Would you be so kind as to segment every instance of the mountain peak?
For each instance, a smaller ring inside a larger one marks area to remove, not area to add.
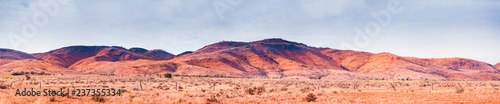
[[[16,50],[8,49],[0,48],[0,52],[11,52]]]
[[[143,48],[133,47],[135,48],[130,48],[129,51],[140,54],[143,54],[147,52],[148,50]]]
[[[69,46],[57,49],[44,53],[32,54],[36,57],[49,63],[64,67],[68,67],[82,60],[95,57],[97,60],[108,61],[120,61],[129,60],[146,59],[165,60],[170,59],[175,56],[171,54],[162,50],[156,50],[150,51],[146,49],[140,48],[135,48],[127,49],[123,47],[119,46]]]
[[[160,49],[154,49],[156,50],[148,51],[145,53],[144,54],[149,57],[153,58],[157,60],[167,60],[172,58],[176,56],[172,54]]]
[[[193,51],[187,51],[183,52],[177,55],[178,56],[182,56],[188,54],[193,53]]]
[[[305,45],[305,44],[294,42],[282,39],[283,38],[269,38],[271,39],[266,39],[258,41],[252,42],[253,43],[260,43],[275,44],[285,44],[300,45]]]
[[[15,60],[30,59],[35,59],[35,57],[27,53],[25,53],[23,52],[10,49],[6,49],[0,48],[0,59],[10,59]]]
[[[91,57],[97,55],[100,51],[104,49],[109,48],[109,46],[84,46],[78,45],[80,46],[69,46],[49,51],[50,52],[40,53],[34,54],[34,56],[40,59],[50,63],[56,65],[64,67],[68,67],[77,62],[80,60]]]
[[[71,54],[84,53],[95,52],[103,49],[109,47],[107,46],[83,46],[80,45],[76,46],[71,46],[65,47],[58,49],[50,51],[47,53],[60,54]]]
[[[196,51],[197,52],[211,52],[219,50],[227,49],[230,48],[237,47],[249,44],[245,42],[226,41],[221,41],[223,42],[219,42],[209,45],[208,45]]]
[[[270,38],[268,39],[260,40],[260,42],[291,42],[286,40],[285,40],[281,38]]]
[[[204,52],[212,52],[231,48],[238,47],[250,44],[259,45],[264,45],[270,47],[280,48],[287,49],[299,49],[301,48],[297,45],[306,46],[305,44],[289,41],[285,40],[281,38],[269,38],[271,39],[266,39],[257,41],[249,42],[243,42],[229,41],[225,41],[214,43],[215,44],[208,45],[196,51],[195,53]]]

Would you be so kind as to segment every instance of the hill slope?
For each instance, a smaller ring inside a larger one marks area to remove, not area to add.
[[[0,59],[5,59],[16,60],[31,59],[36,59],[35,57],[27,53],[14,50],[8,49],[6,49],[0,48]]]
[[[60,66],[64,67],[68,67],[77,62],[83,59],[88,58],[94,56],[103,49],[108,48],[107,46],[72,46],[68,47],[65,47],[47,52],[46,53],[42,53],[32,54],[36,57],[49,63]]]
[[[71,47],[66,47],[50,51],[45,53],[41,53],[33,54],[35,56],[39,59],[50,63],[56,65],[64,67],[68,67],[73,66],[76,64],[89,63],[88,61],[128,61],[141,59],[156,60],[166,60],[170,59],[175,56],[171,54],[162,50],[154,50],[150,51],[140,48],[133,48],[128,50],[124,48],[120,47],[112,46],[69,46]]]
[[[320,75],[328,70],[346,70],[339,66],[337,62],[331,60],[326,56],[322,54],[314,48],[309,47],[303,44],[288,41],[280,39],[269,39],[253,42],[221,42],[209,45],[192,53],[182,55],[168,61],[195,66],[231,73],[230,75],[247,76],[257,76],[280,77],[283,75]]]
[[[27,72],[37,72],[56,73],[75,74],[73,71],[65,69],[66,68],[62,67],[48,63],[48,62],[41,61],[33,59],[26,59],[24,60],[11,60],[10,62],[3,64],[0,65],[0,71],[9,72],[22,72],[20,71]]]
[[[380,78],[399,79],[403,78],[420,79],[428,78],[433,79],[500,79],[500,71],[486,63],[470,59],[456,58],[430,59],[403,57],[388,53],[382,53],[376,54],[372,53],[347,50],[341,50],[325,48],[314,48],[300,43],[292,42],[281,39],[267,39],[265,40],[250,42],[221,42],[209,45],[194,52],[177,57],[168,61],[183,64],[232,73],[228,75],[243,76],[259,76],[276,77],[299,76],[311,76],[315,77],[322,76],[333,79],[344,78]]]
[[[249,42],[239,42],[225,41],[212,44],[193,52],[185,52],[176,56],[162,50],[148,50],[141,48],[136,48],[126,49],[121,47],[99,46],[72,46],[54,50],[44,53],[40,53],[31,55],[26,53],[7,49],[0,50],[0,68],[4,71],[17,71],[30,70],[69,73],[106,74],[112,73],[119,74],[154,74],[171,72],[175,74],[194,75],[220,75],[240,77],[273,77],[278,78],[302,76],[305,77],[320,77],[328,79],[400,79],[404,78],[417,79],[500,79],[500,63],[493,66],[487,63],[470,59],[458,58],[436,58],[430,59],[398,56],[390,53],[373,53],[357,51],[310,47],[304,44],[275,38]]]
[[[335,60],[339,62],[341,66],[351,71],[373,75],[386,78],[391,78],[398,79],[402,78],[421,79],[425,78],[440,79],[495,79],[500,78],[498,70],[488,64],[484,62],[480,62],[475,60],[459,58],[424,59],[422,58],[404,57],[398,56],[388,53],[382,53],[376,54],[364,52],[353,51],[347,50],[325,49],[319,49],[325,54],[331,57]]]

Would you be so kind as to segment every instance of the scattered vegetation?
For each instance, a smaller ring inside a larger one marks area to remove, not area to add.
[[[100,74],[98,75],[107,76],[115,76],[115,74]]]
[[[26,73],[22,72],[14,72],[10,75],[24,75]]]
[[[41,82],[43,87],[64,84],[63,89],[76,87],[77,88],[86,87],[120,89],[123,97],[117,97],[109,98],[100,96],[96,97],[82,97],[62,95],[63,98],[59,97],[49,97],[43,98],[44,103],[57,103],[70,101],[88,101],[96,103],[139,103],[143,102],[152,103],[165,103],[169,104],[178,102],[185,103],[267,103],[276,101],[286,103],[298,103],[294,101],[317,103],[333,103],[374,102],[381,102],[377,98],[378,92],[392,92],[393,89],[398,89],[397,93],[389,93],[392,94],[406,94],[415,98],[420,99],[422,95],[430,95],[434,96],[438,94],[444,95],[436,97],[443,98],[456,95],[458,92],[462,96],[478,96],[487,92],[486,96],[482,96],[479,100],[483,101],[487,98],[494,98],[495,96],[487,95],[498,90],[495,90],[499,82],[493,81],[486,82],[482,81],[460,81],[459,83],[452,81],[433,81],[423,80],[426,78],[415,79],[411,81],[402,81],[394,80],[384,81],[358,80],[354,81],[350,80],[336,81],[338,80],[284,79],[271,79],[257,78],[253,79],[239,78],[204,78],[207,77],[215,77],[208,75],[190,75],[183,78],[185,79],[175,78],[167,79],[167,77],[163,78],[166,73],[159,74],[142,75],[118,75],[112,76],[106,75],[102,76],[100,75],[91,77],[66,75],[67,76],[40,76],[32,77],[29,81],[23,80],[24,76],[16,76],[4,77],[0,82],[0,90],[4,90],[4,93],[14,92],[15,88],[28,88],[35,87],[37,90]],[[475,93],[466,93],[460,87],[467,88],[467,91]],[[165,97],[165,98],[150,100],[146,98]],[[356,96],[362,96],[368,99],[356,99]],[[362,91],[365,92],[375,92],[367,94],[358,94]],[[355,82],[357,89],[352,88]],[[376,100],[367,100],[372,97]],[[472,99],[462,98],[468,101]],[[33,103],[31,102],[19,102],[22,103]],[[390,103],[398,103],[396,102],[387,102]],[[418,103],[426,103],[424,102],[415,102]],[[32,75],[30,71],[28,75]],[[140,90],[141,86],[144,90]],[[494,102],[500,101],[496,99]]]
[[[409,81],[411,80],[411,79],[409,77],[405,78],[397,79],[399,80],[406,81],[404,80]]]
[[[92,99],[93,101],[98,102],[104,103],[105,101],[104,97],[100,96],[93,96]]]
[[[34,75],[52,75],[52,74],[44,72],[32,72],[34,71],[30,72],[26,72],[22,71],[20,72],[14,72],[10,75],[31,75],[29,74]]]

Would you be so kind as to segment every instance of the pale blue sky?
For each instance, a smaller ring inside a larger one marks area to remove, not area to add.
[[[44,52],[61,47],[73,45],[102,45],[132,47],[141,47],[149,49],[161,49],[176,54],[186,51],[193,51],[209,44],[224,40],[245,41],[251,41],[269,38],[279,38],[304,43],[311,46],[320,47],[341,48],[340,44],[344,43],[354,45],[355,33],[354,28],[358,27],[362,29],[369,23],[376,20],[370,13],[388,9],[388,5],[393,0],[104,0],[57,0],[58,10],[52,9],[54,16],[48,16],[46,25],[35,26],[38,30],[35,35],[22,36],[22,30],[25,25],[23,18],[29,22],[33,22],[33,15],[47,14],[40,6],[40,2],[36,0],[0,0],[0,47],[14,49],[31,53]],[[377,53],[382,52],[388,52],[403,56],[410,56],[426,58],[461,57],[474,59],[492,64],[500,62],[500,40],[500,1],[496,0],[399,0],[402,11],[397,14],[392,14],[390,24],[386,27],[381,28],[378,36],[368,37],[369,41],[365,46],[354,48],[357,50]],[[213,4],[226,6],[232,9],[219,16]],[[16,36],[27,39],[16,47],[8,40]],[[12,32],[15,36],[8,36]],[[42,17],[37,20],[43,21]]]

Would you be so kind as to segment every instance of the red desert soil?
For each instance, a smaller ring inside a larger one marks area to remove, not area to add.
[[[487,103],[496,104],[500,103],[500,98],[499,81],[461,81],[417,80],[408,81],[394,80],[334,80],[298,78],[282,79],[238,78],[220,78],[198,77],[179,77],[167,78],[155,75],[137,76],[139,75],[97,75],[68,75],[32,76],[33,78],[29,80],[22,80],[23,76],[12,76],[2,79],[2,83],[0,93],[0,100],[3,103],[20,103],[24,104],[39,103],[83,103],[87,104],[100,103],[133,104],[141,103],[156,104],[190,104],[223,103],[234,104],[263,103],[267,104],[288,103],[312,103],[329,104],[338,103],[342,104],[347,103],[370,103],[393,104],[425,104],[448,103]],[[97,100],[90,96],[66,96],[62,97],[38,96],[33,97],[19,96],[15,96],[16,89],[32,88],[36,91],[43,89],[57,89],[62,88],[71,90],[73,86],[78,89],[91,89],[112,88],[122,90],[121,95],[111,96],[97,97]],[[258,90],[248,90],[258,88]],[[312,98],[307,96],[312,94]]]
[[[208,45],[196,51],[183,53],[176,56],[162,50],[148,50],[141,48],[136,48],[126,49],[121,47],[111,46],[72,46],[54,50],[44,53],[38,53],[30,55],[22,52],[4,49],[0,53],[0,58],[5,59],[10,59],[0,63],[0,67],[7,68],[1,70],[8,71],[18,71],[24,68],[23,64],[30,63],[45,63],[38,65],[33,65],[26,68],[37,69],[57,69],[61,72],[72,71],[83,74],[144,74],[171,73],[185,75],[219,75],[239,77],[267,77],[280,78],[297,76],[309,78],[346,79],[401,79],[405,78],[416,79],[464,79],[483,80],[500,79],[499,63],[494,66],[487,63],[470,59],[458,58],[437,58],[429,59],[399,56],[389,53],[371,53],[358,51],[311,47],[301,43],[293,42],[277,38],[248,42],[239,42],[225,41]],[[25,61],[30,58],[33,61]],[[21,62],[13,63],[17,61]]]

